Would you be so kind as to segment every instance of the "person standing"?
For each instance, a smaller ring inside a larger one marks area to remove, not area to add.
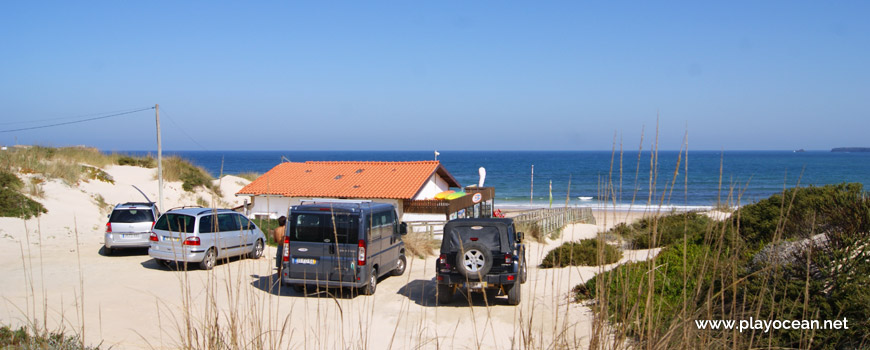
[[[283,238],[285,233],[286,223],[286,217],[282,216],[278,218],[278,226],[272,230],[272,235],[278,247],[276,257],[276,266],[280,271],[283,256],[284,242]]]

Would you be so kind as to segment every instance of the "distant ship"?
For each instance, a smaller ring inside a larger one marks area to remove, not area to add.
[[[795,150],[792,152],[799,153],[806,152],[805,149],[801,149],[803,148],[796,150]]]
[[[583,201],[587,200],[591,200],[595,197],[587,196],[582,196],[578,197],[579,200],[583,200]]]

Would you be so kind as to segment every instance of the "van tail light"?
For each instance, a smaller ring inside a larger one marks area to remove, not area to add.
[[[106,225],[106,233],[112,233],[111,222],[107,222]]]
[[[511,253],[507,253],[506,255],[505,253],[505,264],[510,264],[512,263],[513,255]]]
[[[194,246],[200,246],[200,238],[195,236],[191,236],[193,237],[188,237],[183,243],[183,245]]]
[[[359,240],[358,243],[358,261],[357,265],[360,266],[364,266],[366,263],[366,244],[365,240]]]
[[[290,253],[289,250],[290,250],[289,243],[289,237],[284,237],[283,248],[283,254],[282,261],[284,262],[288,262]]]
[[[158,237],[155,232],[151,232],[149,237],[149,241],[156,242],[158,241]]]

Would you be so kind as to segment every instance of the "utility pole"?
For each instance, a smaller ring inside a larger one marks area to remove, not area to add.
[[[157,150],[158,172],[158,204],[161,211],[165,211],[165,207],[163,205],[163,183],[162,160],[162,155],[161,132],[160,125],[159,108],[159,104],[155,104],[156,121],[157,137]]]

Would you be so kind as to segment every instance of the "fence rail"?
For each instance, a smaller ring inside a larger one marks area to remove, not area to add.
[[[515,224],[527,224],[538,225],[541,229],[543,234],[548,235],[570,224],[579,223],[595,224],[595,220],[590,208],[567,208],[545,209],[538,209],[527,212],[514,217]]]

